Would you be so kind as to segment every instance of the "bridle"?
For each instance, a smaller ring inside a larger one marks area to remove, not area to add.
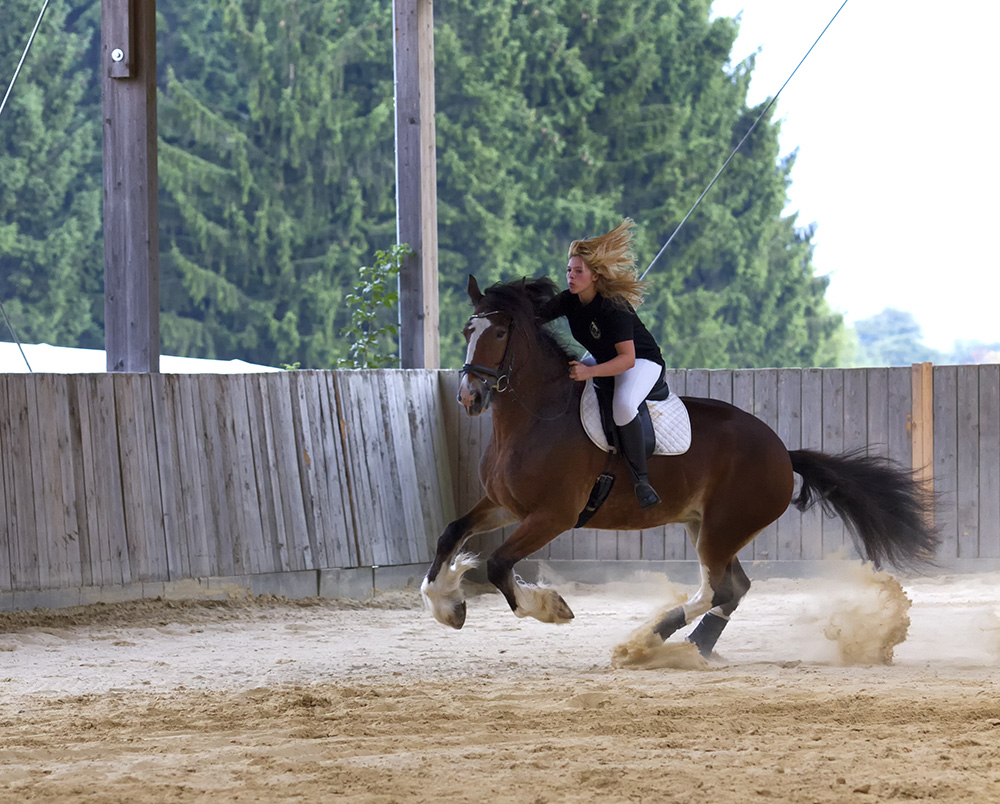
[[[504,352],[496,370],[483,365],[468,363],[464,364],[460,371],[460,375],[472,374],[486,384],[488,394],[496,393],[503,393],[510,388],[510,378],[513,368],[513,359],[505,371],[503,367],[509,351],[511,337],[509,327]],[[500,310],[491,311],[475,314],[470,317],[469,321],[488,317],[504,312]],[[491,385],[487,377],[493,380]]]
[[[497,369],[477,364],[465,363],[460,371],[460,375],[471,374],[475,376],[487,386],[487,405],[493,392],[502,393],[510,390],[511,394],[521,407],[534,418],[544,421],[554,421],[562,417],[568,410],[573,397],[571,392],[567,397],[566,404],[561,412],[553,416],[544,416],[526,406],[511,386],[511,378],[514,366],[512,356],[506,369],[503,368],[508,356],[513,328],[513,320],[509,326],[504,351]],[[471,315],[469,321],[482,318],[486,318],[504,312],[499,309],[487,312]],[[491,384],[487,378],[492,379]]]

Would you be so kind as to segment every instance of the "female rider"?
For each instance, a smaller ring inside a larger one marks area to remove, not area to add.
[[[644,441],[640,420],[637,415],[639,406],[663,375],[664,363],[659,347],[636,313],[634,307],[641,303],[643,284],[636,275],[632,247],[634,222],[628,217],[607,234],[571,242],[567,270],[568,289],[554,297],[542,311],[542,320],[549,321],[565,315],[573,337],[593,355],[581,361],[570,361],[570,377],[581,382],[593,377],[614,377],[613,417],[619,432],[620,445],[628,466],[640,507],[645,509],[662,501],[649,483]]]

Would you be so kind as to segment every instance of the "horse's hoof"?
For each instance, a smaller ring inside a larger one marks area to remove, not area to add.
[[[560,595],[556,594],[554,599],[553,614],[555,615],[554,622],[563,623],[573,620],[575,616],[571,609],[565,601]]]
[[[464,625],[466,618],[467,609],[466,602],[463,600],[452,609],[452,613],[447,624],[451,626],[456,630],[460,630]]]

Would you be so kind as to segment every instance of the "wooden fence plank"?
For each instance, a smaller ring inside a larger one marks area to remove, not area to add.
[[[81,415],[78,388],[78,375],[60,375],[66,413],[66,429],[60,443],[64,451],[61,456],[64,475],[64,494],[70,495],[64,500],[66,524],[68,532],[76,535],[71,539],[70,551],[72,560],[76,563],[75,576],[78,584],[86,586],[94,585],[90,552],[89,521],[84,507],[85,489],[83,478]]]
[[[163,528],[163,519],[156,465],[156,448],[151,415],[151,399],[148,374],[121,374],[116,378],[115,389],[122,460],[123,488],[129,561],[134,575],[140,581],[153,581],[166,580],[168,576]]]
[[[286,571],[289,565],[288,552],[289,535],[287,529],[292,517],[291,512],[286,512],[281,498],[279,474],[271,403],[275,381],[269,380],[267,375],[259,375],[249,379],[249,419],[257,435],[255,447],[255,477],[259,493],[262,530],[270,546],[268,556],[261,558],[262,566],[269,566],[272,572]]]
[[[74,379],[78,422],[77,467],[76,478],[80,518],[87,523],[81,527],[81,542],[85,542],[86,561],[89,567],[84,569],[82,581],[86,585],[100,586],[113,584],[110,562],[110,552],[106,545],[106,536],[102,532],[100,508],[103,504],[103,499],[96,486],[95,441],[99,436],[92,423],[92,407],[97,403],[93,382],[93,375],[75,375]],[[81,553],[85,549],[81,543]]]
[[[185,471],[179,463],[177,442],[179,429],[176,413],[176,397],[177,375],[151,374],[149,378],[156,442],[159,484],[163,510],[163,525],[168,579],[192,578],[188,549],[188,542],[184,528],[183,502],[180,491],[180,478]]]
[[[295,420],[297,469],[301,480],[307,539],[316,567],[332,567],[332,557],[328,557],[325,523],[328,508],[327,489],[321,482],[319,470],[323,467],[323,451],[318,393],[315,371],[295,371],[290,374],[291,402]]]
[[[148,530],[145,518],[146,507],[142,505],[143,492],[141,486],[142,480],[139,462],[135,415],[135,375],[123,374],[117,377],[113,386],[121,462],[123,505],[125,520],[126,559],[134,579],[138,581],[150,580],[145,552],[145,536]]]
[[[888,382],[889,372],[888,368],[871,368],[866,371],[867,377],[867,422],[866,441],[868,454],[889,456],[889,387]]]
[[[431,533],[436,538],[444,524],[441,511],[442,499],[436,490],[442,488],[439,483],[439,446],[436,442],[439,405],[427,397],[428,390],[433,388],[433,375],[425,371],[411,370],[402,373],[402,392],[400,411],[404,432],[409,442],[414,465],[417,469],[412,479],[417,503],[413,544],[415,562],[426,563],[432,558]],[[447,457],[447,449],[443,448],[444,456]]]
[[[801,449],[823,450],[823,369],[806,369],[802,371],[801,384]],[[821,507],[817,504],[801,514],[801,558],[806,560],[823,558],[822,530],[823,516]]]
[[[13,585],[12,568],[16,566],[16,558],[12,556],[16,550],[15,543],[18,537],[18,527],[14,494],[13,475],[14,467],[13,456],[10,450],[10,427],[9,420],[6,376],[0,373],[0,531],[3,535],[3,539],[0,543],[0,592],[12,591]]]
[[[887,455],[905,467],[912,467],[912,440],[910,434],[912,403],[912,392],[911,373],[908,368],[898,367],[890,367],[887,371]]]
[[[868,450],[868,403],[867,372],[863,369],[848,369],[843,371],[843,450],[848,451],[860,450],[866,454]]]
[[[239,508],[240,513],[239,520],[241,528],[239,543],[242,572],[257,573],[269,571],[270,552],[267,548],[263,529],[260,498],[256,480],[255,462],[257,446],[250,425],[249,400],[250,390],[248,377],[244,375],[231,375],[226,383],[232,427],[234,502]]]
[[[436,377],[428,371],[408,371],[403,378],[405,391],[402,410],[406,429],[409,435],[417,468],[416,490],[419,507],[417,511],[417,530],[415,534],[416,560],[424,564],[433,558],[438,535],[454,517],[451,507],[451,495],[442,491],[451,487],[450,468],[447,463],[448,451],[443,439],[441,407],[436,397]]]
[[[71,476],[67,490],[65,463],[72,459],[69,453],[68,414],[65,408],[65,375],[40,374],[35,376],[36,409],[38,418],[37,443],[39,449],[34,458],[40,462],[43,480],[42,498],[45,508],[46,530],[39,533],[39,552],[48,558],[41,565],[47,569],[48,577],[43,581],[48,588],[64,588],[80,584],[79,550],[74,561],[71,555],[71,545],[76,536],[76,523],[68,521],[66,506],[72,500],[74,493]]]
[[[840,369],[826,369],[823,374],[823,452],[837,454],[844,451],[844,409],[845,405],[844,392],[844,371]],[[822,524],[823,555],[841,554],[849,543],[842,520],[838,517],[824,516]]]
[[[776,432],[778,424],[778,372],[774,369],[762,369],[754,372],[754,391],[753,414]],[[778,536],[776,523],[772,523],[762,530],[748,547],[752,547],[754,560],[775,560],[778,556]]]
[[[82,584],[89,586],[101,586],[113,583],[110,562],[110,554],[101,531],[99,507],[104,504],[94,482],[96,471],[94,457],[95,439],[98,435],[92,424],[92,408],[96,399],[91,375],[72,375],[73,403],[76,426],[74,433],[74,461],[75,477],[78,499],[78,514],[80,522],[82,567]],[[101,467],[101,471],[107,471],[106,467]]]
[[[453,500],[454,515],[462,515],[468,507],[462,491],[464,468],[460,463],[468,457],[465,443],[460,441],[460,418],[465,418],[465,413],[461,406],[455,402],[458,388],[458,374],[453,371],[440,370],[436,373],[437,379],[443,432],[447,447],[447,458],[452,482],[450,487],[454,489]]]
[[[802,373],[800,369],[780,369],[777,373],[777,419],[775,430],[788,450],[798,450],[801,445]],[[794,506],[790,505],[776,523],[777,538],[775,559],[784,560],[798,560],[801,555],[801,514]]]
[[[8,488],[13,487],[11,497],[13,516],[17,526],[11,541],[11,582],[13,590],[43,589],[39,561],[38,533],[44,532],[44,520],[38,522],[34,496],[35,480],[38,470],[33,467],[31,421],[35,416],[29,408],[28,389],[34,380],[28,375],[9,375],[7,379],[9,428],[4,446],[11,467],[8,476]]]
[[[384,564],[407,563],[408,557],[406,516],[398,503],[401,492],[398,474],[395,467],[394,444],[389,416],[389,402],[383,399],[384,387],[380,389],[378,382],[379,372],[372,372],[360,389],[363,408],[362,413],[369,452],[368,467],[374,492],[377,500],[380,529],[370,532],[370,538],[377,542],[384,553],[378,563]],[[371,445],[377,441],[380,447],[373,451]]]
[[[937,500],[936,522],[941,538],[938,555],[944,558],[956,558],[959,554],[957,503],[958,462],[957,445],[958,432],[957,387],[957,368],[953,366],[941,366],[933,368],[933,467],[934,489],[938,495]]]
[[[754,372],[750,370],[737,370],[733,372],[732,387],[732,404],[744,411],[753,414],[755,405],[754,400]],[[740,549],[737,555],[738,559],[746,565],[754,561],[755,549],[754,541]],[[692,550],[689,555],[692,559],[696,557]]]
[[[378,387],[382,400],[390,449],[387,468],[392,477],[397,510],[398,534],[399,540],[397,558],[392,562],[398,564],[422,562],[428,559],[426,553],[416,460],[406,403],[405,371],[397,372],[381,372],[378,377]]]
[[[114,584],[128,584],[139,579],[133,575],[128,546],[120,443],[121,437],[119,429],[115,388],[118,375],[101,374],[93,376],[94,403],[91,408],[91,429],[95,433],[94,448],[94,484],[102,503],[98,510],[102,533],[101,539],[102,550],[106,540],[113,576],[110,582]]]
[[[268,383],[270,413],[273,436],[272,447],[276,470],[276,498],[278,509],[285,520],[284,531],[285,541],[283,546],[286,565],[283,569],[297,571],[315,568],[305,514],[305,504],[299,467],[293,395],[290,372],[283,372]]]
[[[138,450],[142,475],[142,486],[147,528],[145,535],[149,579],[159,581],[169,580],[163,510],[158,465],[156,435],[150,379],[152,374],[135,375],[137,439],[139,443]]]
[[[29,440],[30,485],[29,492],[34,512],[35,531],[28,536],[35,556],[34,563],[38,579],[38,588],[50,588],[49,554],[47,536],[51,529],[48,519],[49,513],[46,501],[48,494],[46,486],[47,470],[42,438],[41,418],[38,414],[38,384],[35,377],[29,376],[25,386],[27,418],[26,425]]]
[[[710,371],[701,369],[693,369],[687,371],[686,384],[686,395],[689,396],[703,398],[708,398],[710,391]]]
[[[867,371],[863,369],[848,369],[843,372],[843,451],[869,454],[868,429],[868,386]],[[860,559],[860,554],[849,531],[840,520],[843,533],[843,542],[847,557]]]
[[[957,457],[956,506],[958,549],[958,558],[976,558],[979,554],[979,469],[980,465],[979,398],[979,366],[967,365],[956,368]]]
[[[708,383],[708,395],[710,398],[732,403],[733,399],[733,372],[730,370],[713,370],[709,372]]]
[[[229,464],[226,440],[225,409],[225,400],[219,398],[221,388],[217,378],[211,375],[201,375],[198,379],[198,394],[202,427],[205,435],[204,444],[207,470],[204,478],[206,485],[206,500],[209,504],[214,528],[214,548],[212,558],[212,575],[228,576],[237,574],[238,570],[234,556],[234,535],[240,528],[234,520],[236,513],[227,496],[232,469]]]
[[[337,373],[336,379],[340,409],[345,421],[345,450],[358,532],[359,557],[362,566],[386,564],[390,552],[381,537],[389,533],[390,525],[386,518],[379,489],[384,447],[369,409],[372,404],[370,393],[366,395],[367,371],[342,371]],[[372,431],[370,444],[367,433]]]
[[[215,387],[216,417],[218,429],[217,439],[224,467],[221,475],[230,528],[229,539],[230,559],[234,574],[243,575],[252,571],[247,541],[248,535],[254,531],[253,519],[259,509],[256,499],[248,500],[250,489],[244,486],[245,461],[250,454],[240,442],[241,408],[245,419],[245,395],[241,386],[241,378],[237,375],[206,375],[207,380]]]
[[[346,474],[340,417],[332,371],[324,371],[316,374],[317,395],[319,406],[319,434],[322,463],[325,475],[325,498],[327,507],[323,515],[323,533],[327,542],[326,551],[328,566],[342,568],[358,566],[353,522],[348,491],[345,484]]]
[[[979,449],[978,507],[979,521],[979,558],[1000,558],[1000,365],[984,365],[979,367],[979,398],[978,403],[980,436]]]
[[[405,379],[407,387],[406,400],[416,464],[421,470],[417,476],[423,516],[419,560],[428,562],[434,554],[438,537],[448,523],[456,518],[453,494],[452,469],[446,437],[443,407],[451,406],[449,397],[439,401],[437,373],[415,371],[406,373]]]
[[[169,386],[175,389],[175,418],[177,430],[177,445],[179,465],[183,468],[178,480],[180,502],[178,532],[185,544],[181,552],[185,557],[192,577],[207,577],[217,573],[217,561],[214,535],[216,524],[211,501],[210,478],[213,472],[209,459],[208,446],[209,436],[205,429],[202,400],[203,383],[199,376],[177,375],[175,385]]]

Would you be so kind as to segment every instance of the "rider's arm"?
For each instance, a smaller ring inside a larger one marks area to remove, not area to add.
[[[582,381],[592,377],[607,377],[616,376],[623,373],[635,365],[635,348],[634,341],[628,340],[614,344],[618,355],[610,360],[591,366],[575,361],[571,361],[571,378]]]

